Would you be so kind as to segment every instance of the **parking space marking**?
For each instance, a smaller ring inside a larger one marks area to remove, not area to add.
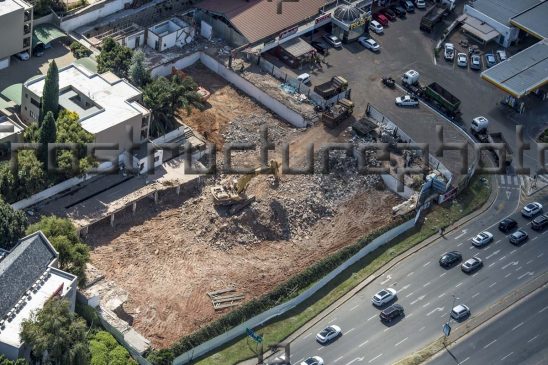
[[[426,263],[422,266],[425,267],[431,263],[431,261],[430,261]]]
[[[343,356],[342,356],[338,357],[338,358],[333,361],[336,362],[337,362],[343,358]]]
[[[355,328],[351,328],[351,329],[347,331],[344,333],[345,335],[350,333],[351,332],[355,330]]]
[[[378,316],[377,315],[373,315],[373,316],[367,319],[367,321],[369,321],[374,318]]]
[[[370,363],[381,357],[383,355],[382,353],[380,354],[368,361],[368,363]]]
[[[486,349],[497,341],[497,339],[494,340],[483,347],[483,349]]]
[[[359,307],[359,303],[358,305],[353,306],[355,307],[350,308],[350,311],[352,311],[358,307]]]
[[[407,337],[405,338],[399,342],[394,345],[397,346],[403,343],[404,342],[409,338]]]

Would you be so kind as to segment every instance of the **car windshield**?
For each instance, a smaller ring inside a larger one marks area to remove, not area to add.
[[[493,62],[494,62],[494,56],[492,55],[487,55],[487,57],[488,61]]]
[[[307,365],[313,365],[317,364],[316,360],[311,358],[308,359],[304,361]]]
[[[378,294],[377,292],[377,296],[382,297],[386,296],[388,293],[387,291],[384,290],[380,291]]]
[[[477,236],[481,239],[484,239],[488,237],[488,235],[484,233],[481,233]]]
[[[529,204],[525,207],[530,210],[531,210],[535,208],[536,206],[537,205],[530,203],[532,204]]]

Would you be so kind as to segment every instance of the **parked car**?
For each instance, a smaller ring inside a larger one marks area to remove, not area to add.
[[[509,242],[515,245],[518,245],[524,242],[528,239],[528,234],[522,229],[520,229],[510,235],[509,238]]]
[[[542,212],[543,208],[543,207],[540,203],[536,202],[532,202],[523,207],[521,211],[522,216],[526,217],[531,218],[538,214]]]
[[[374,15],[373,18],[375,20],[383,26],[388,26],[389,22],[389,20],[385,15],[381,13],[378,13]]]
[[[28,52],[26,51],[15,54],[17,57],[18,58],[22,61],[25,61],[30,59],[30,56]]]
[[[450,43],[445,43],[444,48],[444,59],[451,62],[454,60],[454,56],[455,52],[454,44]]]
[[[395,102],[396,106],[407,107],[418,107],[419,105],[419,101],[417,97],[408,95],[405,95],[400,97],[396,97]]]
[[[480,269],[483,265],[483,263],[481,259],[477,257],[472,257],[474,258],[469,259],[462,264],[461,266],[461,270],[466,273],[471,273],[476,271]]]
[[[470,64],[470,68],[476,70],[481,70],[481,58],[479,55],[475,54],[474,53],[471,57]]]
[[[541,215],[532,220],[531,224],[531,228],[534,230],[540,231],[544,229],[548,224],[548,214],[545,214]]]
[[[407,12],[411,13],[414,12],[414,6],[412,1],[410,0],[401,0],[400,3],[400,4],[406,11]]]
[[[304,73],[297,76],[297,80],[303,83],[304,84],[309,84],[311,80],[310,79],[310,75],[308,73]]]
[[[323,37],[326,42],[332,46],[336,48],[340,48],[342,47],[342,43],[336,36],[329,34],[325,34]]]
[[[457,56],[457,65],[460,67],[467,67],[468,62],[467,59],[467,55],[464,53],[458,53]]]
[[[396,13],[397,16],[402,19],[406,18],[406,12],[404,8],[396,5],[397,6],[390,6],[390,8],[389,9]]]
[[[311,44],[319,53],[325,56],[326,55],[328,55],[329,51],[329,46],[325,43],[321,41],[312,41]]]
[[[358,37],[358,42],[363,46],[375,52],[379,52],[380,50],[380,46],[373,38],[369,37],[360,37],[359,39]]]
[[[414,3],[416,8],[420,9],[424,9],[426,8],[426,4],[425,0],[415,0],[415,2]]]
[[[451,313],[451,317],[456,320],[458,321],[463,319],[469,316],[470,314],[470,308],[463,304],[459,304],[452,309]]]
[[[337,338],[342,335],[342,332],[340,327],[335,325],[330,325],[324,329],[319,333],[316,335],[316,339],[319,343],[324,344],[329,342]]]
[[[382,34],[384,32],[384,28],[383,27],[378,21],[374,20],[373,20],[370,22],[369,29],[378,34]]]
[[[390,323],[391,322],[395,319],[399,317],[404,315],[404,310],[402,306],[398,304],[394,304],[389,307],[383,310],[380,314],[380,318],[382,322],[386,322]]]
[[[444,268],[450,268],[452,267],[461,261],[462,261],[462,255],[457,251],[452,251],[445,253],[440,257],[439,262],[440,266]]]
[[[510,218],[505,218],[500,222],[498,227],[500,231],[506,233],[517,227],[517,222],[514,220]]]
[[[372,297],[372,303],[377,306],[381,306],[390,302],[394,299],[395,299],[397,295],[397,291],[395,289],[391,288],[381,290]]]
[[[475,236],[472,240],[472,245],[476,247],[481,247],[485,246],[491,242],[493,241],[493,234],[487,231],[484,231]]]
[[[471,123],[471,129],[473,132],[480,133],[484,132],[487,130],[489,123],[488,119],[482,116],[478,116],[473,119]]]
[[[397,16],[395,12],[392,10],[388,8],[382,11],[386,18],[393,22],[397,20]]]
[[[318,356],[314,356],[306,359],[301,362],[300,365],[324,365],[324,362],[322,358]]]
[[[489,68],[497,64],[497,62],[494,55],[491,53],[487,53],[486,55],[485,53],[486,67]]]
[[[496,52],[498,57],[500,61],[501,62],[506,60],[507,59],[507,55],[505,50],[497,50]]]

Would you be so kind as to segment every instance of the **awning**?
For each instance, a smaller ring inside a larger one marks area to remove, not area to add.
[[[35,26],[33,30],[32,45],[33,48],[40,44],[44,45],[49,43],[57,39],[67,36],[66,34],[59,29],[53,25],[48,23]]]
[[[458,18],[462,23],[462,29],[478,38],[486,43],[499,36],[501,34],[492,27],[486,23],[474,17],[468,15],[464,15]]]
[[[310,44],[298,37],[297,37],[283,43],[279,46],[283,48],[283,49],[294,57],[298,58],[306,54],[315,52],[315,50]]]
[[[2,96],[14,102],[19,105],[21,105],[22,95],[22,83],[18,83],[7,87],[1,92]]]

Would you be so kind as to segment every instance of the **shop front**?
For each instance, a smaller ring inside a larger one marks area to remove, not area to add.
[[[334,12],[332,20],[332,34],[338,37],[342,42],[347,43],[357,40],[367,30],[367,26],[371,18],[370,13],[351,5],[340,5]]]

